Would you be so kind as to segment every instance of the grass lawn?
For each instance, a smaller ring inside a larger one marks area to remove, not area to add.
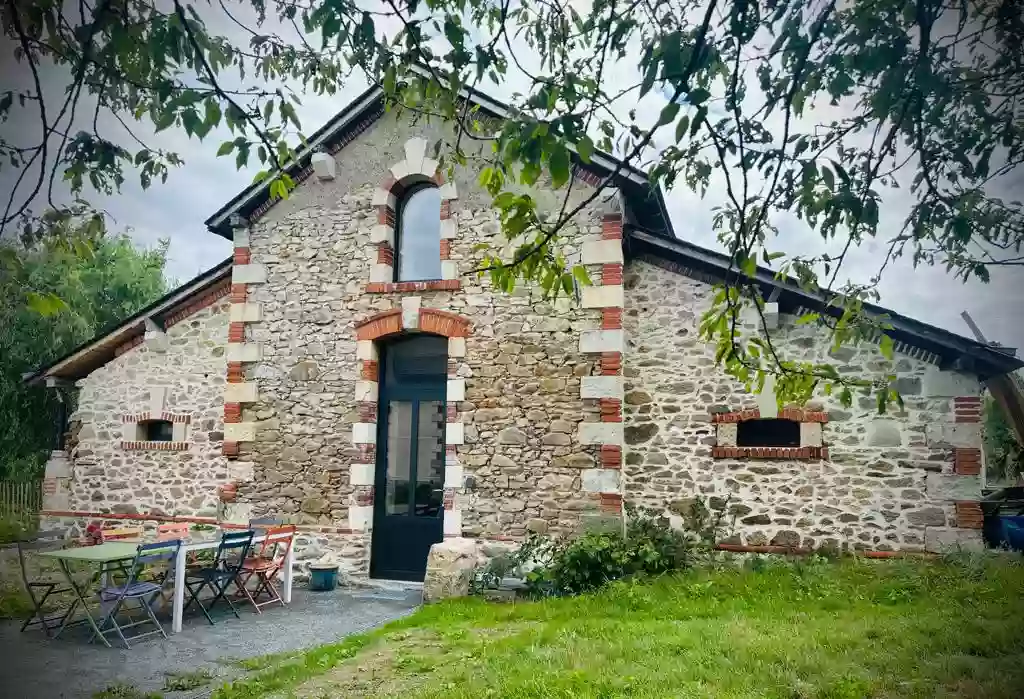
[[[371,633],[291,657],[268,659],[266,669],[214,693],[213,699],[247,699],[253,697],[305,697],[502,698],[665,697],[861,699],[865,697],[909,697],[1018,698],[1024,695],[1024,566],[1019,559],[989,560],[978,558],[952,562],[846,560],[841,562],[771,563],[758,569],[700,572],[648,582],[618,582],[593,595],[513,604],[488,603],[477,599],[456,600],[425,608],[408,618]]]

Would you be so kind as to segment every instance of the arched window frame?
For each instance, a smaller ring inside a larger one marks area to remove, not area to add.
[[[458,236],[457,220],[452,211],[452,202],[458,197],[454,183],[448,182],[438,166],[438,162],[426,156],[427,142],[420,138],[413,138],[405,143],[405,159],[393,165],[374,195],[371,204],[376,209],[377,223],[370,231],[370,241],[373,246],[368,284],[364,290],[368,293],[380,293],[437,290],[455,291],[461,288],[459,263],[451,257],[452,243]],[[396,263],[398,210],[407,194],[421,187],[432,185],[438,188],[440,196],[440,248],[441,272],[440,279],[416,281],[397,281]]]
[[[442,255],[443,239],[440,234],[440,222],[438,226],[438,259],[437,276],[425,279],[400,279],[402,269],[403,243],[408,234],[406,230],[406,208],[413,197],[427,190],[433,189],[438,191],[439,200],[440,202],[440,190],[433,181],[421,181],[413,184],[397,199],[394,235],[394,264],[392,281],[396,283],[409,282],[430,282],[442,279],[442,263],[445,259]]]

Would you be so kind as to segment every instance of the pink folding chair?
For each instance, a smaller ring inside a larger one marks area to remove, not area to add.
[[[256,556],[245,560],[235,581],[237,588],[250,602],[259,614],[262,607],[275,602],[284,604],[277,585],[277,577],[284,566],[293,542],[296,528],[293,524],[266,528],[265,537]],[[258,580],[254,590],[249,590],[247,585],[254,576]],[[262,594],[267,598],[262,601],[256,601]]]

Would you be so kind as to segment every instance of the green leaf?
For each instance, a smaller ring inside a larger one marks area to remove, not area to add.
[[[662,109],[660,114],[658,124],[663,125],[668,124],[674,121],[680,109],[680,105],[676,102],[671,102]]]
[[[549,158],[549,166],[553,187],[557,189],[563,186],[570,178],[570,159],[568,150],[560,142],[554,146]]]
[[[590,279],[585,267],[582,265],[577,265],[573,267],[572,272],[573,276],[581,286],[591,286],[592,282]]]
[[[825,184],[829,190],[834,190],[835,183],[834,176],[832,172],[828,167],[822,166],[820,169],[821,175]]]
[[[47,317],[55,315],[63,311],[68,309],[67,304],[59,297],[52,293],[40,293],[29,291],[26,295],[26,301],[29,308],[42,316]]]
[[[894,352],[893,341],[891,337],[883,333],[879,347],[881,352],[887,359],[892,360],[894,357]]]
[[[675,142],[679,143],[686,134],[689,128],[689,116],[684,114],[677,123],[675,133]]]
[[[584,134],[576,144],[576,150],[581,160],[585,163],[590,163],[594,150],[594,145],[592,140]]]

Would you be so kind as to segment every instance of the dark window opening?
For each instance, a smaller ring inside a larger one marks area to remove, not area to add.
[[[753,419],[738,423],[737,436],[737,447],[800,447],[800,423],[792,420],[784,419]]]
[[[139,432],[141,437],[141,441],[162,442],[169,442],[173,440],[173,425],[171,421],[157,420],[144,421],[139,423]]]

